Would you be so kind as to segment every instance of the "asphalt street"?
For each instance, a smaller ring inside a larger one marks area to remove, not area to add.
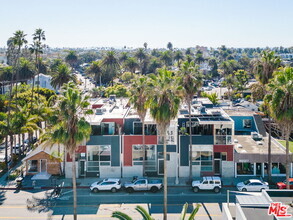
[[[65,215],[69,220],[73,212],[72,205],[72,190],[66,189],[59,198],[52,198],[51,195],[52,190],[44,191],[18,191],[10,190],[0,192],[0,219],[42,219],[46,218],[55,219],[64,219]],[[120,208],[123,211],[132,213],[136,205],[139,204],[146,206],[152,215],[160,215],[163,211],[163,190],[156,193],[146,192],[135,192],[131,194],[122,191],[115,193],[107,192],[93,193],[86,189],[78,189],[78,215],[83,217],[79,219],[87,219],[95,216],[103,219],[107,219],[111,216],[111,212]],[[221,193],[216,194],[212,192],[205,192],[193,193],[189,187],[170,187],[168,190],[168,214],[175,215],[174,219],[177,219],[181,212],[183,203],[189,202],[189,207],[188,212],[192,212],[192,206],[197,203],[202,204],[200,219],[221,219],[221,203],[227,202],[227,192],[224,188]],[[230,202],[235,202],[235,194],[230,193]]]

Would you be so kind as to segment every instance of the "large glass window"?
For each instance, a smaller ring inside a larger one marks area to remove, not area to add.
[[[95,146],[88,146],[87,149],[87,171],[90,172],[98,172],[99,170],[99,166],[110,166],[111,164],[111,146],[109,145],[99,145]]]
[[[38,172],[38,160],[29,160],[28,163],[29,168],[28,166],[28,172]]]
[[[145,135],[157,135],[157,131],[156,124],[145,124]],[[142,123],[140,122],[134,122],[133,125],[133,134],[140,135],[142,134]]]
[[[192,148],[192,165],[200,165],[201,167],[201,171],[213,171],[213,146],[201,146],[193,145]]]
[[[237,163],[237,175],[254,175],[254,164],[252,163]]]
[[[145,152],[143,149],[143,145],[133,145],[132,151],[132,155],[133,165],[143,165],[143,161],[145,158],[145,171],[148,172],[156,171],[157,164],[156,149],[156,145],[145,145]]]
[[[191,130],[192,135],[213,135],[213,125],[207,125],[209,124],[203,125],[198,124],[198,122],[192,121],[191,124],[192,127]],[[189,121],[187,121],[186,124],[186,133],[189,133]]]
[[[243,128],[251,128],[252,123],[251,119],[244,119],[243,122]]]
[[[272,174],[286,174],[286,169],[285,164],[279,163],[272,163]],[[264,168],[264,172],[267,176],[268,174],[268,165],[269,164],[265,163]]]
[[[232,144],[232,126],[230,125],[216,125],[215,128],[215,144],[218,145],[223,145]]]

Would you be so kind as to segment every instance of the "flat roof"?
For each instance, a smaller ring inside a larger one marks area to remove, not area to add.
[[[255,115],[257,111],[252,111],[246,108],[239,106],[235,107],[230,107],[226,109],[225,107],[224,111],[230,116],[251,116]]]
[[[234,148],[237,153],[246,154],[244,153],[263,154],[268,154],[268,137],[263,137],[262,145],[258,145],[259,141],[254,141],[250,135],[234,135],[234,140],[236,139],[238,142],[239,143],[235,143],[234,142],[235,146]],[[271,145],[271,150],[272,154],[286,154],[285,149],[280,145],[272,140]],[[241,144],[241,148],[240,146]]]
[[[268,208],[256,207],[242,207],[242,210],[245,216],[248,220],[258,220],[262,219],[269,220],[273,220],[274,218],[275,217],[271,215],[270,217],[268,214]]]

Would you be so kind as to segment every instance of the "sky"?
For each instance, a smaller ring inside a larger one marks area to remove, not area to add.
[[[168,42],[172,42],[174,48],[181,48],[194,47],[198,45],[210,47],[219,47],[223,45],[230,47],[268,47],[281,46],[288,47],[293,46],[293,18],[292,14],[293,0],[143,0],[24,0],[11,0],[7,1],[1,0],[0,5],[0,47],[4,47],[8,38],[17,30],[23,30],[27,35],[27,40],[31,43],[34,30],[41,27],[46,33],[46,44],[53,47],[142,47],[144,42],[147,42],[149,48],[165,48]]]

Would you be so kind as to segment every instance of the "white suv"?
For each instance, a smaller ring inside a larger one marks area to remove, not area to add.
[[[222,184],[221,179],[222,178],[213,176],[215,177],[209,176],[211,177],[204,177],[199,181],[193,181],[192,183],[192,187],[193,191],[197,193],[200,190],[212,190],[216,193],[219,193],[222,187]]]
[[[108,178],[110,179],[105,179],[101,181],[95,182],[90,186],[90,190],[96,193],[100,191],[106,191],[117,192],[117,190],[121,189],[121,183],[120,179],[112,179]]]

